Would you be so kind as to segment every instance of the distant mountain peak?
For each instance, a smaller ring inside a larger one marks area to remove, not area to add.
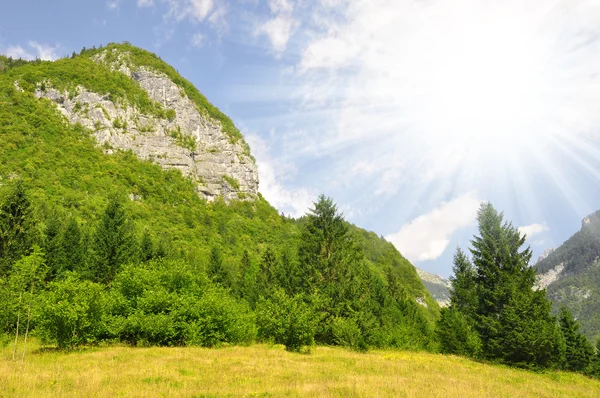
[[[551,254],[556,250],[553,248],[548,248],[539,256],[535,264],[536,264],[542,261],[547,258],[550,254]]]

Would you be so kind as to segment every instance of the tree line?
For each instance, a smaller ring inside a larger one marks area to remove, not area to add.
[[[17,181],[0,206],[0,295],[7,304],[0,312],[6,343],[14,337],[14,344],[32,333],[48,344],[54,344],[63,349],[106,341],[122,342],[134,345],[161,345],[165,346],[239,344],[261,341],[282,344],[291,351],[305,351],[315,344],[341,345],[363,351],[371,347],[394,347],[414,349],[435,349],[434,327],[425,310],[404,288],[399,270],[389,267],[382,272],[369,266],[362,249],[331,199],[322,195],[302,221],[301,244],[297,247],[275,248],[266,245],[259,261],[253,260],[246,249],[241,255],[239,263],[233,267],[225,263],[220,245],[211,246],[209,260],[206,264],[188,261],[174,243],[165,238],[156,239],[146,230],[133,227],[121,197],[112,195],[97,222],[53,215],[41,220],[34,216],[28,193],[22,183]]]

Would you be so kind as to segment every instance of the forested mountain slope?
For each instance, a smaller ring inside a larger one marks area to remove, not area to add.
[[[561,306],[565,306],[570,310],[581,325],[583,332],[594,341],[600,334],[600,210],[583,219],[581,229],[559,247],[535,265],[538,276],[538,286],[547,288],[547,294],[553,302],[554,311],[558,312]]]
[[[293,334],[296,323],[305,325],[303,345],[314,337],[318,343],[369,346],[427,347],[433,341],[432,327],[440,309],[423,286],[413,266],[388,242],[342,220],[332,202],[322,196],[319,208],[299,220],[283,217],[259,194],[256,167],[247,145],[233,123],[169,66],[154,55],[132,46],[114,44],[53,62],[0,60],[0,204],[0,264],[0,289],[9,304],[0,316],[5,333],[16,331],[24,295],[31,289],[32,323],[48,341],[66,345],[48,314],[67,296],[86,301],[83,293],[97,291],[104,307],[93,314],[92,307],[77,316],[95,318],[94,328],[78,331],[78,339],[67,344],[110,339],[158,345],[187,344],[213,345],[219,342],[239,342],[254,338],[284,342],[292,337],[280,335],[282,328]],[[289,311],[299,314],[297,320],[282,319]],[[368,330],[366,341],[357,341],[358,332]],[[39,274],[21,274],[31,265]],[[270,322],[278,327],[260,329]],[[325,247],[334,260],[324,256]]]

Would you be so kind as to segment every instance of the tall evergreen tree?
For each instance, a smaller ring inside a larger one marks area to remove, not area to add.
[[[298,274],[297,264],[292,260],[291,256],[287,250],[284,250],[280,257],[280,261],[277,262],[274,272],[274,277],[278,285],[284,289],[288,295],[294,295],[297,291],[297,286],[299,281]]]
[[[227,269],[225,267],[222,257],[220,249],[218,247],[214,246],[211,250],[208,269],[208,275],[215,283],[227,288],[231,287],[231,283],[230,276]]]
[[[86,248],[84,244],[84,240],[82,234],[77,218],[71,217],[68,221],[62,237],[62,253],[64,257],[64,264],[63,271],[75,271],[84,274],[86,273]]]
[[[463,313],[466,317],[473,317],[477,306],[477,294],[475,281],[476,273],[474,268],[466,254],[458,247],[453,259],[453,274],[450,278],[452,289],[450,301],[452,307]]]
[[[594,355],[594,349],[585,336],[580,331],[579,323],[575,320],[570,312],[567,308],[562,306],[559,317],[559,321],[562,333],[564,337],[566,349],[565,350],[565,369],[578,372],[585,371],[591,365]]]
[[[63,248],[61,232],[61,220],[56,216],[52,216],[47,221],[45,232],[43,248],[45,253],[46,264],[49,269],[48,275],[49,279],[53,279],[62,274],[65,263],[65,258]]]
[[[15,262],[28,253],[35,238],[35,233],[33,223],[31,206],[23,185],[22,181],[17,181],[8,195],[0,207],[0,276],[6,276]]]
[[[347,224],[331,199],[321,195],[307,215],[298,253],[299,258],[302,290],[305,294],[318,294],[323,320],[317,332],[318,341],[329,344],[335,342],[330,325],[336,317],[348,318],[366,314],[362,307],[368,303],[368,270],[365,263],[362,250],[351,235]]]
[[[546,367],[559,363],[561,355],[561,337],[555,318],[550,315],[550,305],[543,291],[534,291],[535,272],[529,265],[531,251],[529,247],[522,249],[526,238],[510,223],[503,221],[503,214],[496,211],[490,203],[483,203],[478,212],[479,236],[473,237],[471,251],[476,272],[475,282],[477,287],[478,301],[475,317],[476,327],[482,342],[483,355],[489,359],[498,360],[522,366]]]
[[[102,218],[96,230],[94,242],[95,265],[93,272],[96,281],[106,283],[110,283],[123,265],[132,260],[134,256],[136,247],[136,242],[132,226],[127,220],[125,210],[122,202],[118,196],[114,195],[110,199]]]
[[[154,256],[154,245],[152,239],[148,230],[144,230],[141,240],[140,245],[140,255],[142,261],[151,261]]]
[[[247,250],[244,250],[241,260],[239,270],[239,279],[238,285],[239,295],[249,303],[252,308],[254,309],[259,297],[259,293],[257,283],[258,274],[260,273],[258,266],[251,262],[249,254]]]
[[[277,259],[275,254],[273,250],[268,246],[263,254],[262,259],[260,263],[260,272],[257,278],[257,284],[259,292],[259,295],[267,296],[269,291],[275,287],[274,284],[276,281],[274,275],[277,265]]]
[[[600,378],[600,340],[599,338],[596,342],[595,350],[595,354],[592,360],[592,362],[590,370],[590,374],[596,378]]]
[[[475,269],[466,255],[461,249],[457,248],[453,261],[453,275],[450,279],[452,287],[449,307],[442,310],[436,326],[436,331],[440,344],[440,348],[443,353],[462,355],[477,357],[481,355],[481,341],[475,329],[475,314],[477,307],[477,290],[475,278],[476,274]]]

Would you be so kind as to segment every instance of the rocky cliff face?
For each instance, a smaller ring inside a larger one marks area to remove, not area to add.
[[[108,49],[92,58],[96,62],[122,73],[140,84],[154,102],[158,102],[167,111],[165,118],[138,112],[136,108],[124,103],[115,103],[109,99],[109,93],[93,93],[79,86],[74,94],[66,91],[62,92],[41,84],[35,95],[52,100],[71,123],[79,123],[92,131],[99,144],[104,146],[107,154],[116,149],[130,150],[140,158],[158,163],[164,168],[176,168],[195,182],[198,194],[210,201],[220,195],[226,200],[255,198],[258,192],[258,174],[255,162],[241,142],[234,142],[224,133],[220,124],[201,111],[198,106],[187,97],[184,91],[165,75],[145,67],[137,67],[131,63],[127,53]],[[118,52],[110,55],[111,62],[105,61],[108,51]]]
[[[449,281],[445,279],[438,275],[430,273],[419,268],[415,267],[416,270],[425,287],[436,301],[441,307],[447,307],[450,303],[450,293],[451,285]]]

